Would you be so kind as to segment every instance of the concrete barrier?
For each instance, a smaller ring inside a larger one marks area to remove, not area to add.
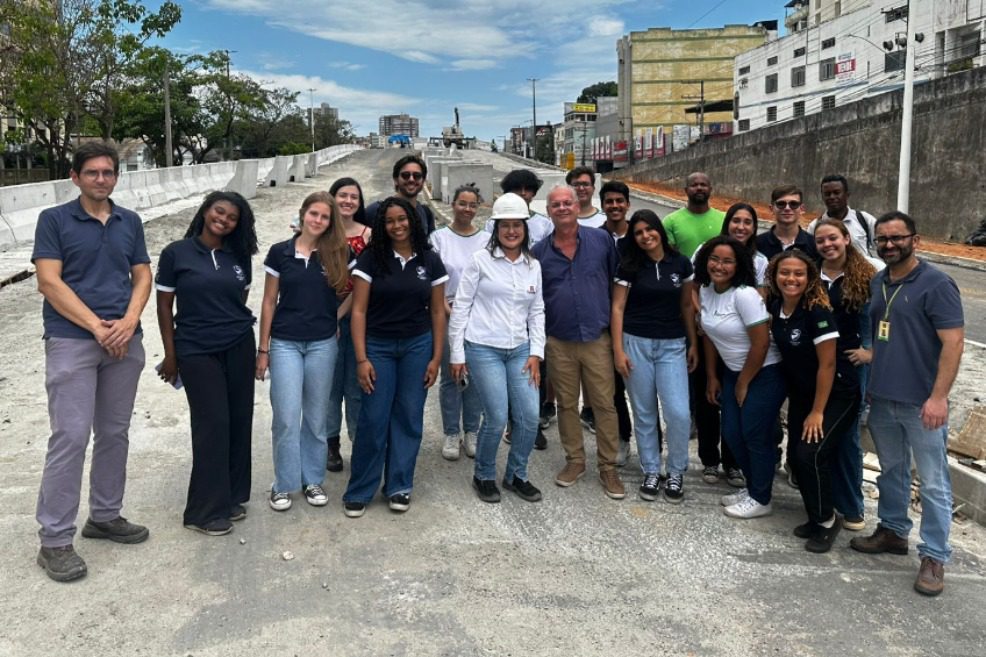
[[[9,232],[9,238],[14,242],[18,241],[33,240],[35,227],[40,210],[56,204],[55,182],[34,183],[0,188],[0,212]]]
[[[450,202],[455,189],[462,185],[472,183],[478,188],[483,198],[489,200],[493,198],[493,168],[492,164],[468,163],[449,163],[446,168],[448,173],[443,176],[444,182],[442,197],[444,201]]]
[[[275,159],[273,156],[269,158],[263,158],[258,161],[257,181],[256,182],[257,186],[262,186],[266,185],[267,178],[274,166]]]
[[[257,181],[259,166],[259,161],[255,159],[241,160],[236,162],[236,171],[231,181],[226,185],[225,190],[237,192],[245,198],[250,199],[256,197],[257,187]]]
[[[306,176],[307,155],[296,155],[292,157],[292,163],[289,169],[289,182],[303,182]]]
[[[436,200],[444,200],[443,191],[443,185],[446,180],[446,166],[450,164],[461,162],[461,158],[436,157],[425,163],[428,165],[428,177],[431,182],[431,186],[432,198]]]
[[[288,171],[294,159],[289,156],[278,156],[274,158],[274,163],[266,181],[266,186],[276,186],[279,184],[283,185],[290,181]]]

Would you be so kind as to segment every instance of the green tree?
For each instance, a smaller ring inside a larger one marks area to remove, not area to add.
[[[614,81],[599,82],[584,88],[578,97],[576,102],[583,103],[596,103],[599,97],[618,96],[618,84]]]

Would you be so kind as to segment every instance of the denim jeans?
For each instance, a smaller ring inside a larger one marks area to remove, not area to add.
[[[780,365],[775,364],[761,368],[749,385],[744,404],[740,408],[735,397],[735,388],[739,373],[726,368],[723,375],[721,396],[722,434],[745,477],[750,496],[762,505],[770,502],[776,462],[776,449],[773,432],[786,391]]]
[[[327,414],[331,380],[338,351],[337,339],[333,338],[315,341],[294,341],[272,338],[270,344],[270,396],[272,411],[272,448],[275,479],[272,490],[284,493],[295,492],[307,485],[321,485],[324,478],[327,453]]]
[[[388,497],[398,494],[411,492],[416,461],[422,437],[424,410],[427,390],[424,386],[424,376],[432,354],[432,336],[430,332],[415,337],[386,339],[366,336],[367,359],[372,363],[376,376],[373,393],[363,395],[356,437],[353,444],[350,479],[343,498],[346,502],[369,503],[379,488],[382,474],[384,481],[384,494]]]
[[[922,511],[918,552],[921,557],[928,556],[944,563],[950,559],[951,548],[948,542],[952,512],[952,495],[946,448],[947,436],[947,425],[934,430],[924,429],[920,416],[921,406],[872,397],[869,419],[869,426],[878,454],[881,470],[877,483],[879,489],[878,516],[882,525],[902,537],[907,537],[913,524],[908,514],[911,491],[911,472],[912,454],[920,480],[920,495]]]
[[[476,389],[471,385],[464,390],[460,391],[455,380],[451,376],[449,367],[450,351],[447,339],[442,356],[440,391],[439,397],[444,435],[456,435],[460,433],[460,417],[461,419],[461,430],[465,432],[478,432],[480,425],[480,419],[483,409],[483,404]]]
[[[496,455],[508,418],[508,408],[512,427],[510,448],[504,478],[511,482],[515,476],[522,481],[528,481],[527,465],[538,428],[539,414],[538,390],[530,381],[530,373],[522,371],[529,357],[529,342],[512,349],[506,349],[471,343],[467,341],[465,345],[466,360],[471,382],[482,404],[484,414],[477,440],[474,473],[479,480],[494,480],[496,476]]]
[[[327,428],[327,435],[331,438],[340,436],[342,421],[342,405],[345,400],[345,416],[347,432],[350,440],[354,440],[358,421],[362,395],[356,376],[356,359],[351,334],[351,324],[349,315],[339,320],[338,355],[336,359],[328,405]]]
[[[667,424],[668,463],[667,470],[669,474],[682,474],[687,470],[690,421],[688,379],[685,338],[673,339],[652,339],[623,334],[624,351],[633,365],[626,383],[634,418],[638,450],[642,471],[646,474],[658,474],[661,468],[661,456],[657,430],[660,422],[658,400],[663,408]]]

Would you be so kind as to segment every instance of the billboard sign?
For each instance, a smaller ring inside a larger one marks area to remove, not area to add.
[[[839,54],[835,64],[835,76],[837,81],[848,81],[853,79],[856,71],[856,60],[853,52]]]
[[[597,109],[596,104],[592,103],[574,103],[572,106],[572,111],[579,113],[596,113]]]

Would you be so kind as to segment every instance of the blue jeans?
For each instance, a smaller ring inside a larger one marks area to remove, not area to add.
[[[782,373],[778,364],[762,367],[749,385],[743,407],[738,406],[735,396],[735,388],[739,373],[726,368],[723,375],[721,399],[722,434],[746,479],[749,493],[754,500],[764,505],[770,502],[776,462],[776,449],[773,432],[786,391]]]
[[[623,334],[623,349],[633,365],[626,383],[634,418],[634,425],[642,472],[646,474],[658,474],[661,468],[661,457],[658,434],[660,418],[658,400],[663,408],[667,424],[668,463],[667,470],[669,474],[684,474],[688,465],[688,444],[690,428],[689,396],[685,338],[673,339],[652,339]]]
[[[352,341],[350,317],[348,315],[339,321],[339,351],[335,365],[328,405],[327,434],[330,438],[339,437],[342,423],[342,405],[345,400],[345,416],[347,430],[350,440],[354,440],[358,421],[362,395],[356,376],[356,360]]]
[[[422,437],[424,409],[427,391],[424,385],[424,377],[433,349],[432,336],[430,332],[415,337],[388,339],[366,336],[367,359],[372,363],[376,376],[373,393],[363,395],[356,436],[351,457],[351,476],[342,500],[349,502],[369,503],[379,488],[382,474],[384,481],[384,494],[388,497],[398,494],[411,492],[416,461]]]
[[[529,342],[512,349],[505,349],[466,342],[465,347],[467,365],[471,381],[470,388],[474,388],[482,404],[484,415],[477,439],[474,473],[479,480],[495,480],[497,450],[507,422],[509,412],[511,423],[511,442],[504,479],[511,482],[515,476],[522,481],[528,481],[527,465],[538,428],[539,414],[539,391],[530,381],[530,373],[522,371],[529,357]]]
[[[902,537],[907,537],[913,524],[908,514],[911,490],[911,471],[912,453],[920,480],[920,494],[922,513],[918,551],[921,557],[928,556],[944,563],[950,559],[951,548],[948,542],[952,512],[952,496],[946,449],[947,425],[934,430],[924,429],[920,416],[920,406],[871,397],[869,426],[879,457],[881,472],[877,480],[879,491],[878,516],[882,525]]]
[[[439,396],[444,435],[456,435],[460,433],[460,416],[462,432],[478,432],[483,405],[478,393],[472,385],[468,386],[465,390],[460,391],[455,381],[451,376],[449,367],[450,351],[448,341],[446,340],[441,367],[440,398]]]
[[[270,344],[270,395],[272,411],[272,446],[275,480],[273,486],[275,492],[295,492],[307,485],[321,485],[324,478],[327,453],[327,412],[331,378],[338,351],[337,340],[333,338],[315,341],[292,341],[272,338]]]

